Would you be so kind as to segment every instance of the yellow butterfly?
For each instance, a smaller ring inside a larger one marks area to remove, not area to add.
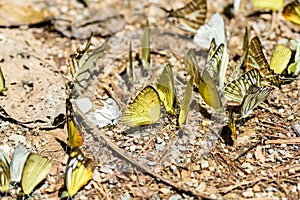
[[[122,118],[122,122],[127,125],[132,127],[135,126],[147,125],[152,124],[158,121],[160,118],[161,111],[160,110],[160,101],[159,96],[156,90],[151,86],[146,86],[137,96],[133,102],[133,103],[129,105],[129,107],[123,114]]]
[[[192,76],[190,80],[187,84],[185,91],[183,95],[183,100],[181,106],[179,115],[178,120],[178,124],[180,128],[185,121],[186,121],[188,113],[190,106],[192,96],[193,86],[194,81]]]
[[[256,35],[251,41],[249,47],[247,56],[246,61],[246,66],[247,70],[249,70],[255,68],[259,69],[260,72],[262,77],[263,78],[266,85],[273,85],[278,86],[280,85],[279,78],[270,67],[263,53],[261,43],[258,37]]]
[[[0,94],[4,92],[2,91],[7,91],[7,88],[5,84],[5,81],[2,70],[1,71],[1,66],[0,69]]]
[[[296,50],[294,61],[294,62],[289,65],[288,68],[288,74],[292,74],[294,76],[298,76],[298,75],[300,72],[300,41],[298,41],[298,44],[296,41],[292,40],[291,41],[292,44]]]
[[[252,112],[259,104],[265,100],[266,100],[272,89],[271,87],[267,86],[263,86],[259,87],[255,85],[252,85],[248,90],[244,98],[239,111],[239,119],[243,119],[249,116]]]
[[[272,1],[268,0],[253,0],[253,3],[255,7],[265,9],[270,9],[274,11],[277,11],[283,8],[284,4],[284,0],[270,0]]]
[[[70,155],[66,169],[64,181],[65,181],[65,186],[67,190],[63,192],[62,196],[65,197],[72,197],[84,186],[85,186],[92,177],[93,173],[93,161],[83,155],[79,148],[75,148],[71,151]]]
[[[24,146],[25,145],[19,144],[16,148],[13,154],[10,166],[10,171],[11,181],[14,182],[19,183],[21,180],[24,167],[29,155],[30,155],[30,151]]]
[[[7,191],[10,187],[10,178],[9,163],[8,158],[5,152],[1,150],[0,151],[0,193],[3,193]]]
[[[294,23],[300,25],[300,2],[299,0],[295,0],[291,2],[285,6],[284,7],[284,8],[282,13],[286,20],[287,19],[289,21]]]
[[[284,71],[288,64],[290,60],[292,53],[290,49],[285,47],[285,46],[279,44],[277,45],[276,45],[275,49],[272,55],[270,63],[270,69],[274,70],[274,73],[278,74],[282,74],[283,70]]]
[[[216,86],[208,71],[207,71],[205,66],[203,70],[200,74],[197,67],[198,65],[195,57],[195,53],[194,50],[189,50],[187,54],[184,59],[184,63],[186,67],[188,72],[191,76],[195,78],[195,83],[199,90],[199,92],[201,96],[205,102],[207,104],[211,107],[217,111],[222,111],[223,107],[222,106],[222,102],[220,97]],[[214,58],[212,58],[212,60],[217,60]],[[217,53],[213,54],[217,56]]]
[[[174,81],[174,77],[172,69],[170,64],[166,65],[163,71],[158,78],[156,82],[156,88],[159,95],[160,100],[162,101],[167,113],[172,114],[176,114],[177,104],[178,103],[177,98],[175,92]]]
[[[193,33],[196,33],[200,26],[201,26],[205,23],[207,8],[207,4],[206,0],[193,0],[187,4],[183,7],[176,10],[173,10],[167,11],[168,15],[168,17],[174,17],[178,19],[182,29],[186,30]]]
[[[252,85],[260,86],[261,84],[261,77],[259,72],[258,69],[253,69],[243,74],[237,79],[233,81],[226,85],[224,92],[224,95],[227,100],[233,102],[240,104],[243,100],[247,92]]]
[[[42,180],[46,178],[50,171],[52,166],[52,164],[50,160],[37,154],[33,153],[31,153],[25,163],[22,175],[21,183],[22,189],[25,195],[29,195],[33,190]]]
[[[141,40],[142,52],[142,61],[143,67],[145,70],[149,70],[151,67],[150,49],[150,32],[148,20],[147,20],[145,28],[144,27],[144,32]]]
[[[66,99],[66,111],[67,121],[68,139],[68,145],[72,148],[78,147],[82,146],[83,142],[83,134],[82,130],[78,127],[77,126],[74,120],[74,112],[73,110],[71,101],[68,99]]]

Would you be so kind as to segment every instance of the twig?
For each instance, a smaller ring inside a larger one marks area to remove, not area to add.
[[[267,140],[266,139],[265,144],[300,144],[300,138],[298,137],[288,137],[286,138],[279,139],[273,140]]]
[[[149,168],[144,165],[143,165],[136,161],[136,159],[127,154],[114,143],[105,135],[104,130],[100,130],[92,123],[88,120],[87,119],[80,109],[75,105],[77,104],[73,105],[77,107],[76,111],[79,116],[83,119],[84,119],[86,124],[93,130],[93,134],[96,134],[107,146],[110,149],[122,159],[130,163],[135,167],[143,172],[144,172],[152,177],[165,184],[172,187],[175,190],[182,193],[186,193],[190,195],[206,199],[216,199],[214,198],[209,196],[208,194],[194,190],[193,190],[188,187],[184,188],[180,185],[164,177],[159,174],[154,172]]]
[[[247,148],[249,149],[247,149],[242,153],[237,156],[238,157],[233,160],[236,161],[240,158],[242,157],[247,153],[253,149],[258,145],[261,143],[263,143],[263,141],[259,141],[249,147]]]
[[[241,182],[224,188],[220,188],[222,189],[220,190],[222,194],[225,194],[239,187],[241,187],[245,185],[252,185],[262,180],[266,180],[267,179],[263,177],[259,177],[257,178],[252,180],[246,181]]]

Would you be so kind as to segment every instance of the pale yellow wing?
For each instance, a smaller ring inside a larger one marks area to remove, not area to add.
[[[52,166],[52,164],[50,160],[37,154],[33,153],[31,153],[26,162],[23,170],[21,184],[24,194],[29,195],[34,189],[42,180],[46,178],[50,171]]]
[[[88,158],[83,155],[79,148],[74,148],[70,154],[70,155],[66,169],[65,176],[65,187],[67,188],[67,192],[63,192],[63,197],[72,197],[84,186],[85,186],[92,177],[93,173],[93,164],[92,160]]]
[[[188,113],[189,110],[192,97],[193,85],[193,81],[194,83],[193,76],[187,84],[185,91],[183,95],[183,100],[181,106],[179,115],[178,120],[178,124],[180,128],[185,121],[186,121]]]
[[[175,92],[174,81],[174,77],[172,69],[170,64],[166,65],[163,71],[158,78],[156,82],[156,88],[159,95],[160,100],[162,101],[167,113],[171,114],[175,114],[176,113],[177,103],[177,98]]]
[[[290,60],[292,53],[290,49],[282,45],[278,44],[279,45],[276,45],[275,49],[272,55],[270,63],[270,68],[277,74],[282,74],[283,70],[284,71],[288,64]]]
[[[283,8],[284,4],[284,0],[253,0],[253,3],[255,7],[263,9],[269,9],[275,11],[277,11]]]
[[[156,122],[160,119],[160,100],[158,94],[155,89],[151,86],[147,86],[139,93],[135,99],[132,104],[130,104],[127,110],[123,113],[122,120],[123,123],[129,126],[138,126],[152,124]]]
[[[214,82],[207,71],[204,69],[201,74],[200,79],[198,83],[198,86],[199,92],[205,103],[217,111],[221,111],[222,109],[222,102],[219,95],[218,91]]]

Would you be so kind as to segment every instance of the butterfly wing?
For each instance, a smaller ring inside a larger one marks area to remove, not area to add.
[[[194,83],[193,76],[187,84],[185,91],[183,95],[183,100],[181,106],[179,115],[178,120],[178,124],[180,128],[182,125],[186,120],[190,106],[192,96],[193,86],[193,81]]]
[[[218,91],[215,84],[214,83],[208,72],[204,69],[201,74],[200,78],[199,79],[198,86],[199,92],[201,96],[205,102],[207,104],[214,109],[218,111],[222,109],[222,102],[218,93]]]
[[[253,69],[243,74],[237,79],[226,85],[224,92],[224,95],[227,100],[233,102],[240,104],[243,100],[249,88],[253,85],[261,86],[261,77],[259,72],[258,69]]]
[[[285,46],[278,44],[280,45],[276,45],[275,49],[272,55],[270,63],[270,67],[273,71],[274,69],[274,73],[279,74],[280,74],[284,71],[288,64],[290,60],[292,53],[290,49],[285,47]]]
[[[150,33],[149,24],[147,20],[143,35],[141,40],[142,48],[142,61],[143,67],[145,70],[149,70],[151,66],[150,51]]]
[[[147,86],[139,93],[133,102],[129,107],[123,114],[122,119],[123,123],[129,126],[138,126],[152,124],[156,122],[160,119],[160,100],[158,94],[155,89],[151,86]]]
[[[76,125],[74,117],[74,113],[71,101],[68,99],[66,99],[66,109],[67,121],[68,139],[68,144],[71,148],[78,147],[82,146],[83,142],[83,134],[82,130],[78,127]]]
[[[209,59],[204,68],[210,75],[214,82],[214,83],[218,85],[219,83],[219,76],[222,59],[224,50],[224,44],[220,44],[216,50],[211,58]]]
[[[265,100],[266,100],[272,89],[270,87],[266,86],[256,87],[258,86],[252,85],[247,92],[247,93],[244,98],[239,111],[239,117],[240,119],[245,118],[250,115],[255,108],[262,102]]]
[[[208,49],[210,46],[210,42],[214,39],[217,46],[218,46],[223,43],[226,46],[227,43],[226,38],[224,21],[222,17],[219,13],[215,13],[211,18],[208,22],[208,23],[200,27],[195,35],[193,40],[195,44],[199,46],[204,49]]]
[[[175,114],[176,112],[177,104],[176,106],[177,101],[177,98],[175,92],[174,81],[174,77],[172,69],[170,64],[166,65],[162,73],[158,78],[156,82],[156,88],[159,95],[160,100],[162,101],[167,113],[171,114]]]
[[[196,58],[195,51],[194,49],[189,49],[189,51],[187,53],[184,57],[184,64],[186,68],[187,71],[191,77],[195,77],[193,78],[194,82],[198,82],[199,80],[199,76],[200,76],[197,66],[198,66]]]
[[[289,21],[294,23],[300,25],[300,1],[296,0],[295,0],[291,2],[285,6],[282,13],[286,20],[287,19]]]
[[[46,178],[50,171],[52,166],[52,164],[50,160],[37,154],[31,153],[26,162],[23,170],[21,184],[23,191],[26,195],[30,194],[33,190],[42,180]]]
[[[206,0],[193,0],[187,4],[183,7],[179,9],[175,10],[168,11],[168,17],[174,17],[178,19],[182,29],[186,30],[190,32],[195,33],[199,27],[203,25],[205,23],[207,8],[207,4]]]
[[[293,76],[297,76],[300,72],[300,41],[298,41],[298,44],[296,41],[292,40],[291,41],[292,44],[296,50],[295,59],[294,57],[294,62],[289,65],[288,68],[288,74],[293,74]]]
[[[9,163],[8,158],[5,152],[1,150],[0,151],[0,192],[2,193],[6,192],[9,188],[10,184],[10,178]]]
[[[270,9],[274,11],[277,11],[283,8],[284,4],[284,0],[275,0],[271,1],[261,0],[253,0],[253,3],[255,7],[263,9]]]
[[[0,93],[4,92],[2,91],[7,91],[7,88],[5,84],[5,80],[3,75],[1,67],[0,68]]]
[[[13,154],[10,167],[10,171],[11,181],[17,183],[21,181],[23,169],[26,161],[29,155],[30,155],[30,151],[22,144],[19,144],[16,148]]]
[[[67,189],[67,194],[63,194],[63,196],[67,196],[72,197],[84,186],[86,185],[91,178],[93,174],[93,165],[92,160],[88,158],[83,155],[79,148],[74,148],[70,154],[70,155],[66,169],[65,176],[65,186]]]
[[[263,53],[261,43],[258,37],[256,35],[251,41],[249,47],[247,56],[246,61],[246,66],[247,70],[249,70],[255,68],[259,69],[260,73],[261,73],[262,77],[267,83],[268,84],[270,83],[276,85],[274,86],[278,86],[279,85],[279,81],[277,75],[271,70],[269,65]]]

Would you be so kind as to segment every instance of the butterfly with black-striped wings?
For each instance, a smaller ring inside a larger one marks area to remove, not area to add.
[[[253,69],[243,74],[237,79],[227,84],[224,91],[224,95],[227,100],[228,101],[240,104],[243,100],[247,92],[252,85],[260,86],[261,84],[261,77],[259,72],[258,69]]]
[[[195,33],[196,33],[200,26],[201,26],[205,23],[207,8],[207,4],[206,0],[193,0],[187,4],[183,7],[175,10],[165,11],[168,13],[168,17],[174,17],[178,19],[181,28],[190,32]]]
[[[247,58],[246,59],[246,66],[247,70],[249,70],[255,68],[259,69],[260,72],[263,80],[263,84],[268,85],[273,85],[278,87],[280,85],[280,81],[278,75],[274,73],[274,72],[270,67],[268,63],[262,50],[262,46],[260,41],[258,37],[256,35],[251,41],[248,50]]]

